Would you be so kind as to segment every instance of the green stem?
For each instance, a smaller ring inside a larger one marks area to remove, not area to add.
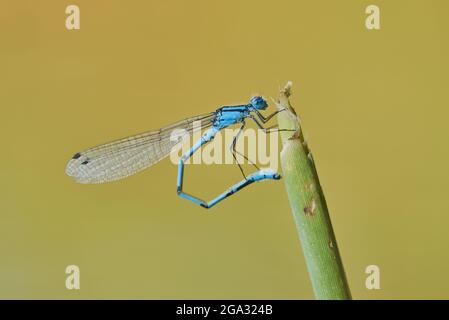
[[[350,291],[344,271],[323,192],[318,177],[313,159],[302,132],[299,119],[291,105],[288,99],[291,93],[291,82],[280,92],[279,99],[276,103],[279,110],[286,109],[278,114],[279,129],[292,129],[296,131],[281,131],[281,137],[283,145],[281,153],[281,163],[285,184],[305,258],[316,299],[351,299]]]

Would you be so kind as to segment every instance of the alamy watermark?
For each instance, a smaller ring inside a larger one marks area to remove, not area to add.
[[[244,164],[248,164],[257,163],[264,167],[268,167],[277,171],[279,164],[278,158],[279,152],[279,135],[277,131],[266,132],[263,130],[250,128],[246,129],[239,134],[240,129],[224,128],[217,133],[212,141],[206,144],[185,161],[186,164]],[[181,157],[189,151],[195,143],[201,139],[204,132],[201,131],[201,123],[198,121],[193,123],[193,132],[191,135],[187,130],[181,129],[176,129],[171,132],[170,140],[174,145],[170,154],[170,159],[173,164],[178,164]],[[233,149],[234,140],[235,144]]]
[[[365,287],[369,290],[379,290],[380,288],[380,270],[379,266],[375,265],[370,265],[366,267],[365,272],[368,276],[365,281]]]
[[[365,12],[368,16],[367,16],[365,21],[365,25],[368,30],[379,30],[381,29],[380,22],[380,10],[378,6],[376,5],[370,5],[366,7]]]
[[[68,290],[79,290],[80,288],[80,270],[79,266],[75,265],[68,265],[66,268],[65,273],[68,274],[67,279],[66,277],[65,285]]]

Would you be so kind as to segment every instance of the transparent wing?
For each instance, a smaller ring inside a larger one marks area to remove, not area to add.
[[[210,127],[215,119],[215,113],[210,113],[183,120],[158,130],[150,131],[114,141],[95,147],[76,153],[69,161],[66,167],[66,174],[73,177],[78,183],[101,183],[108,182],[124,178],[147,168],[168,156],[173,147],[182,141],[182,136],[175,140],[171,139],[172,131],[179,129],[183,129],[188,133],[205,128]]]

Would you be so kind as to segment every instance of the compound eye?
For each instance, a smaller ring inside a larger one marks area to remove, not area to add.
[[[257,97],[253,97],[251,100],[252,103],[257,104],[261,102],[261,97],[255,96]]]

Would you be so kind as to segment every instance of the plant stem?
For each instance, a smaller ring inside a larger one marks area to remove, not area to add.
[[[351,299],[350,292],[337,245],[326,203],[312,156],[303,135],[299,118],[288,100],[291,93],[291,81],[280,92],[279,99],[276,103],[278,110],[286,109],[278,113],[279,129],[292,129],[296,131],[281,131],[281,137],[283,145],[281,153],[281,163],[286,189],[304,254],[316,299],[334,299],[338,300]]]

